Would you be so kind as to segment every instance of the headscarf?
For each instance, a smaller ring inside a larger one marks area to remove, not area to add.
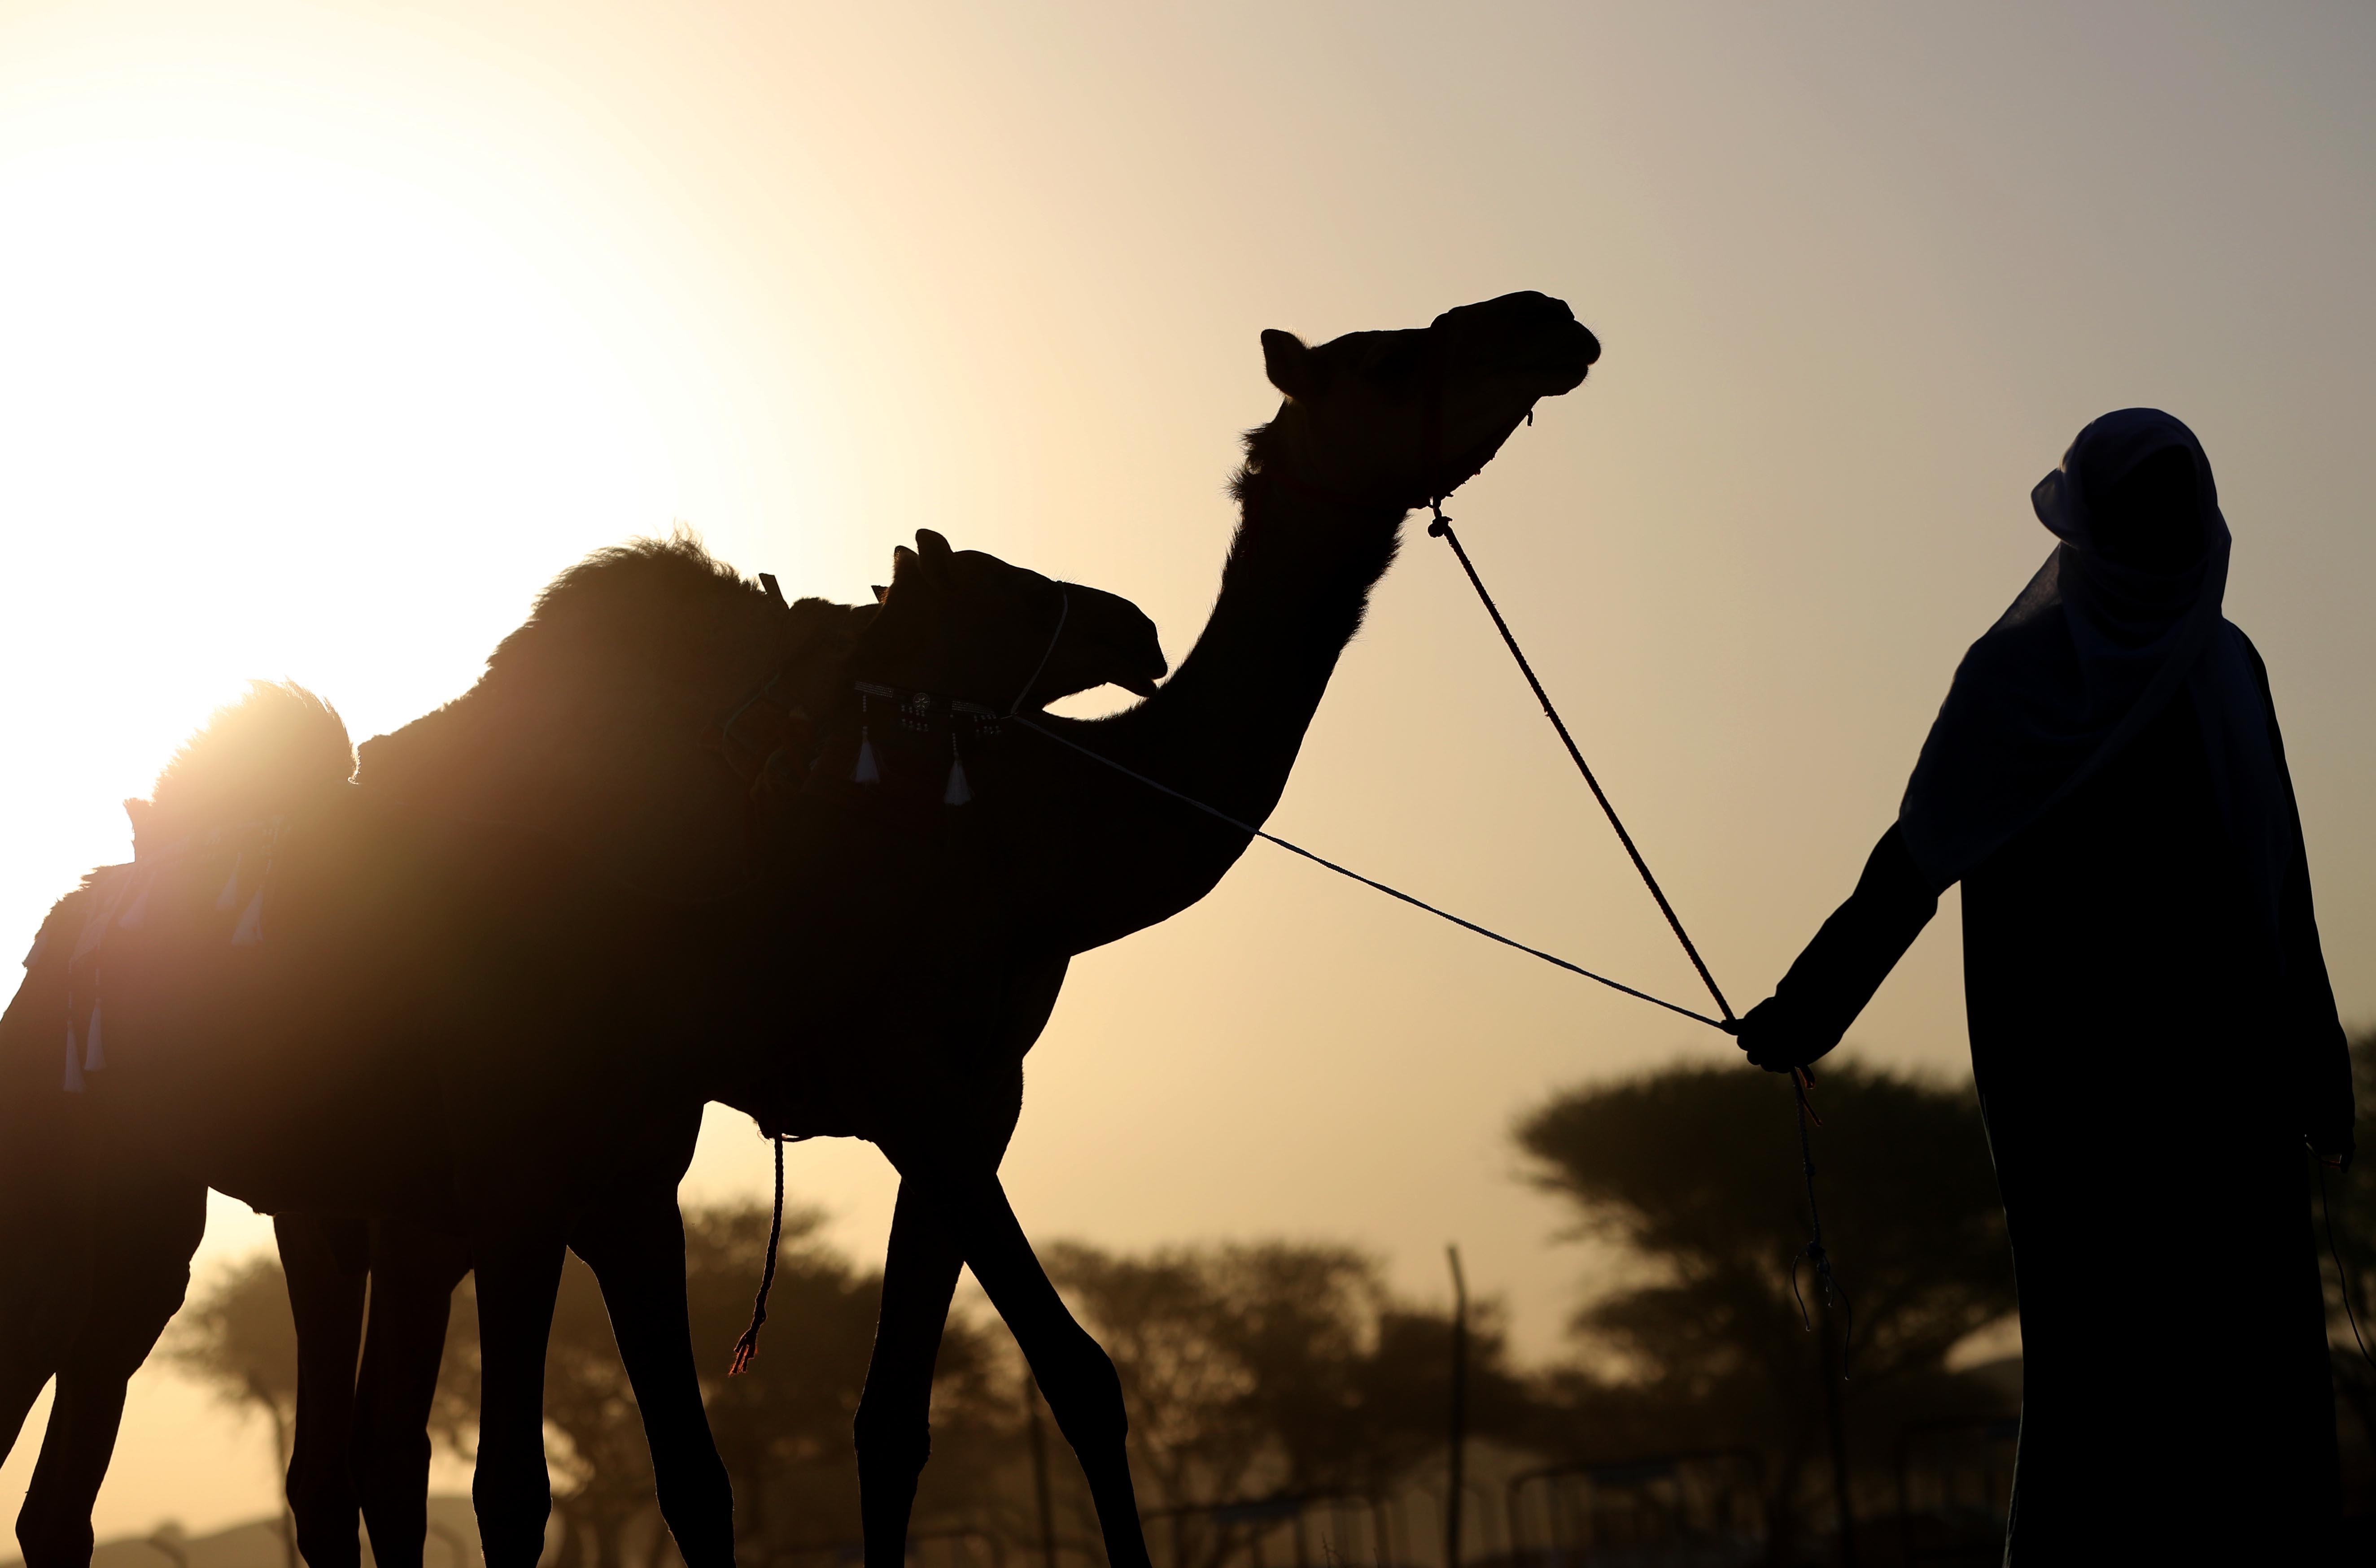
[[[2202,445],[2180,420],[2156,410],[2131,408],[2092,422],[2031,493],[2035,513],[2060,543],[2017,598],[1965,657],[1919,757],[1900,808],[1900,829],[1916,863],[1937,889],[1950,885],[2086,779],[2183,690],[2192,697],[2224,821],[2262,923],[2274,935],[2278,885],[2291,850],[2292,800],[2272,742],[2270,716],[2247,641],[2221,613],[2231,541]],[[2112,559],[2099,549],[2088,504],[2150,457],[2176,446],[2191,454],[2202,550],[2183,569],[2158,573]]]

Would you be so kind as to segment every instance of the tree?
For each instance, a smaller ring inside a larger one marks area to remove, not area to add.
[[[690,1210],[686,1217],[689,1291],[695,1348],[713,1429],[735,1486],[739,1535],[762,1549],[850,1542],[860,1536],[852,1425],[873,1348],[881,1289],[880,1273],[863,1273],[815,1236],[822,1217],[811,1208],[788,1208],[761,1355],[745,1375],[725,1376],[730,1348],[747,1324],[764,1255],[770,1211],[753,1204]],[[919,1485],[917,1532],[979,1522],[992,1507],[989,1476],[1009,1455],[1019,1410],[999,1388],[1014,1386],[990,1332],[963,1313],[951,1315],[934,1368],[932,1461]]]
[[[754,1561],[778,1549],[838,1545],[858,1539],[859,1517],[851,1425],[871,1353],[881,1284],[818,1240],[819,1213],[797,1205],[787,1209],[761,1355],[744,1376],[726,1376],[730,1348],[747,1324],[764,1259],[771,1211],[754,1203],[688,1208],[685,1217],[688,1303],[695,1351],[713,1433],[735,1491],[737,1536]],[[649,1448],[592,1271],[573,1256],[565,1262],[548,1352],[544,1409],[549,1429],[564,1441],[554,1448],[555,1507],[565,1531],[555,1568],[621,1568],[639,1530],[647,1566],[665,1560],[666,1534],[657,1516]],[[1010,1419],[991,1389],[997,1359],[983,1329],[961,1315],[952,1318],[935,1370],[934,1459],[919,1491],[919,1530],[984,1513],[983,1479],[1004,1450],[985,1433]],[[466,1449],[479,1408],[475,1310],[467,1280],[458,1296],[440,1384],[436,1424],[447,1440]]]
[[[1576,1331],[1616,1363],[1613,1379],[1571,1378],[1568,1396],[1581,1405],[1631,1407],[1627,1427],[1639,1435],[1644,1406],[1670,1412],[1664,1436],[1677,1447],[1754,1443],[1769,1459],[1771,1540],[1778,1559],[1798,1539],[1812,1462],[1824,1451],[1827,1393],[1821,1347],[1801,1315],[1800,1293],[1814,1306],[1813,1271],[1792,1262],[1810,1238],[1791,1094],[1784,1079],[1737,1067],[1676,1066],[1622,1082],[1568,1089],[1525,1118],[1515,1133],[1538,1184],[1573,1201],[1582,1232],[1619,1241],[1645,1268],[1646,1279],[1602,1294],[1577,1315]],[[1919,1384],[1931,1408],[1988,1405],[1992,1396],[1949,1376],[1943,1361],[1954,1345],[2015,1310],[2003,1218],[1977,1099],[1968,1086],[1941,1087],[1834,1057],[1813,1098],[1825,1121],[1812,1134],[1826,1241],[1853,1309],[1852,1378],[1842,1387],[1850,1419],[1881,1417]]]
[[[298,1360],[295,1326],[284,1274],[276,1255],[263,1252],[226,1268],[180,1315],[167,1353],[175,1363],[236,1407],[260,1409],[270,1422],[279,1474],[288,1470],[296,1403]],[[284,1551],[291,1568],[297,1562],[293,1524],[283,1515]]]
[[[1151,1510],[1277,1496],[1341,1491],[1374,1496],[1443,1449],[1451,1344],[1449,1318],[1392,1301],[1374,1260],[1348,1247],[1277,1242],[1158,1250],[1140,1256],[1123,1256],[1075,1242],[1049,1249],[1050,1273],[1111,1355],[1125,1389],[1135,1459]],[[1488,1303],[1471,1324],[1471,1429],[1488,1435],[1520,1426],[1527,1403],[1525,1387],[1508,1369],[1495,1309]],[[1236,1544],[1225,1530],[1200,1536],[1198,1555],[1216,1562]]]

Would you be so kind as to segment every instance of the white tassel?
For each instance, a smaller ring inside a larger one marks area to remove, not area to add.
[[[238,907],[240,885],[240,873],[244,861],[244,854],[235,861],[229,878],[218,896],[215,905],[216,910],[227,912]]]
[[[861,743],[852,777],[853,783],[873,784],[880,781],[881,774],[875,754],[866,731],[861,728]]]
[[[235,946],[253,946],[260,944],[263,940],[262,924],[264,902],[264,891],[260,886],[249,903],[232,936],[232,944]]]
[[[119,929],[137,931],[142,928],[145,923],[148,899],[148,889],[145,886],[129,909],[117,920],[116,924]]]
[[[66,1047],[63,1087],[65,1093],[79,1094],[85,1091],[85,1083],[72,1025],[69,1023],[66,1033]]]
[[[101,1004],[95,1004],[85,1033],[82,1061],[84,1070],[90,1072],[105,1070],[107,1064],[102,1046]]]
[[[971,802],[972,793],[960,758],[953,758],[944,795],[944,805],[948,806],[960,806]]]

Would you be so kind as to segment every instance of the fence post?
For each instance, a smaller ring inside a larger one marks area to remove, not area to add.
[[[1448,1482],[1445,1509],[1445,1568],[1460,1568],[1465,1476],[1467,1410],[1467,1301],[1457,1244],[1446,1245],[1455,1299],[1452,1329],[1452,1356],[1450,1374]]]

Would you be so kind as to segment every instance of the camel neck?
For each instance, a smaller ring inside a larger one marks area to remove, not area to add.
[[[1242,511],[1212,616],[1194,647],[1159,696],[1142,709],[1150,722],[1182,723],[1206,738],[1206,749],[1225,769],[1236,758],[1277,778],[1236,804],[1267,813],[1344,647],[1360,626],[1370,592],[1396,551],[1402,509],[1390,505],[1334,499],[1249,467],[1235,482]]]
[[[1403,509],[1391,504],[1338,501],[1281,482],[1250,464],[1235,482],[1242,511],[1212,615],[1193,649],[1158,695],[1125,714],[1069,728],[1081,745],[1247,823],[1260,825],[1276,806],[1341,651],[1360,624],[1370,589],[1394,557]],[[1041,932],[1056,952],[1079,952],[1167,918],[1207,892],[1246,848],[1245,838],[1112,771],[1045,753],[1047,772],[1023,792],[1038,823],[1034,852],[1021,861],[1041,885],[1036,902]],[[1132,854],[1117,859],[1099,847],[1127,843]]]

